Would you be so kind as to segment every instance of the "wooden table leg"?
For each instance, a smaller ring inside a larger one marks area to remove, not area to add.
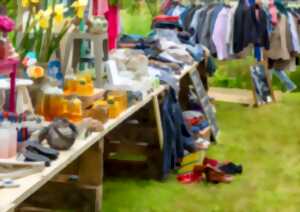
[[[17,65],[13,65],[13,71],[10,75],[10,112],[16,112],[16,97],[15,99],[16,93],[16,79]]]
[[[104,145],[104,141],[100,141],[86,152],[79,160],[79,181],[80,187],[85,188],[89,190],[91,195],[89,199],[89,203],[90,207],[94,211],[100,211],[102,207],[102,203],[103,181],[103,159]]]
[[[153,105],[155,116],[156,125],[158,136],[160,148],[161,150],[163,149],[164,141],[163,129],[162,125],[160,109],[159,103],[158,96],[154,96],[156,97],[153,97]]]
[[[101,211],[102,202],[103,168],[103,155],[104,145],[103,141],[99,141],[82,155],[82,156],[68,167],[63,172],[42,188],[26,201],[20,208],[29,208],[32,206],[44,209],[64,209],[79,212],[97,212]]]

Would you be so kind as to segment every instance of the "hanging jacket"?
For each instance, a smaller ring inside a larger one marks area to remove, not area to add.
[[[245,21],[244,23],[245,14],[247,10],[248,7],[245,1],[247,0],[239,0],[238,6],[235,12],[234,18],[233,33],[233,49],[234,53],[240,53],[244,48],[244,44],[243,40],[244,36],[244,27]]]
[[[289,50],[290,42],[289,36],[287,36],[288,28],[288,23],[287,18],[284,14],[279,17],[278,23],[274,29],[270,37],[270,48],[267,53],[268,58],[275,60],[281,59],[285,60],[289,60],[290,58],[290,54]]]
[[[210,45],[211,34],[210,33],[210,26],[212,17],[215,7],[211,7],[207,12],[204,24],[202,27],[202,33],[198,35],[199,37],[200,44],[201,44],[207,47],[211,50]]]
[[[285,15],[287,15],[288,11],[286,7],[282,1],[283,0],[275,0],[275,2],[274,3],[276,7],[279,12]]]
[[[212,39],[214,43],[214,45],[216,49],[217,56],[219,60],[228,59],[229,57],[228,47],[226,44],[226,38],[228,27],[227,29],[227,24],[228,22],[230,9],[225,7],[224,7],[219,14],[215,25],[214,30],[212,34]]]
[[[163,159],[163,174],[165,178],[170,171],[175,168],[178,161],[183,158],[184,154],[184,150],[187,150],[191,152],[195,152],[194,139],[188,129],[184,120],[183,115],[181,108],[177,99],[176,92],[171,87],[169,91],[164,99],[161,110],[163,130],[164,134]]]
[[[203,6],[199,5],[197,6],[193,6],[188,10],[188,14],[186,16],[183,24],[185,32],[186,31],[188,31],[194,15],[196,11],[202,7]]]
[[[205,39],[205,34],[208,29],[209,29],[210,23],[210,18],[213,11],[214,5],[215,4],[210,4],[212,5],[208,5],[207,9],[202,13],[199,15],[198,19],[197,32],[196,39],[196,43],[198,43],[207,46],[207,39]]]
[[[270,49],[270,42],[268,32],[267,16],[265,12],[262,8],[255,4],[250,7],[245,13],[244,20],[244,27],[243,46],[244,48],[248,47],[249,44],[252,44],[256,46],[263,47],[266,49]],[[257,16],[258,13],[258,18]]]

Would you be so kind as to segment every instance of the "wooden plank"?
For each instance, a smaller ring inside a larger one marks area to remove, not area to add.
[[[99,134],[93,134],[84,141],[77,141],[72,149],[66,152],[61,152],[59,159],[52,163],[51,167],[47,168],[42,172],[17,180],[15,182],[21,186],[18,188],[2,189],[0,190],[1,202],[5,205],[13,204],[18,205],[30,196],[41,187],[57,174],[64,168],[77,158],[91,146],[99,140]]]
[[[102,185],[103,177],[103,159],[104,145],[104,141],[102,141],[97,143],[91,148],[82,155],[79,159],[79,180],[80,184],[87,185],[99,186]]]
[[[9,204],[11,205],[7,205],[3,206],[5,205],[0,205],[0,211],[3,212],[14,212],[15,210],[15,205],[13,204]]]
[[[182,70],[180,75],[176,75],[175,78],[179,81],[191,72],[193,72],[196,68],[197,70],[198,63],[194,63],[194,64],[190,66],[186,66],[183,71]]]
[[[132,141],[138,142],[142,142],[152,144],[157,141],[156,130],[156,128],[145,126],[139,123],[140,124],[123,124],[118,127],[113,131],[106,136],[106,140],[111,141],[119,141],[123,143],[132,143]],[[106,144],[109,143],[108,141]]]
[[[233,103],[245,104],[250,105],[254,105],[255,103],[255,101],[253,97],[253,92],[254,91],[245,89],[229,88],[225,88],[211,87],[208,93],[209,96],[214,98],[217,101]],[[282,92],[280,91],[274,91],[274,94],[277,101],[280,101],[282,98]]]
[[[209,89],[208,95],[213,98],[217,101],[227,102],[232,103],[237,103],[242,104],[253,105],[254,103],[253,95],[252,90],[241,89],[229,88],[219,88],[213,87]]]
[[[146,143],[137,143],[133,144],[123,143],[111,143],[107,144],[107,148],[111,154],[111,152],[117,153],[120,152],[128,154],[143,155],[147,155],[149,152],[149,148],[148,150],[149,145]]]
[[[164,141],[164,137],[162,124],[160,108],[159,105],[158,96],[154,96],[153,99],[153,103],[154,111],[155,115],[156,125],[158,136],[159,141],[160,149],[163,150]]]
[[[100,206],[99,202],[100,194],[102,194],[102,186],[88,186],[82,187],[75,184],[67,183],[63,183],[51,182],[44,186],[27,200],[19,206],[21,212],[23,209],[34,206],[34,207],[57,211],[57,209],[82,212],[100,211]]]

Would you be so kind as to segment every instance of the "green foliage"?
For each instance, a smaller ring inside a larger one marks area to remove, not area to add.
[[[16,18],[17,11],[16,7],[17,9],[17,4],[16,0],[0,0],[0,4],[2,7],[5,6],[7,10],[8,16],[10,16],[12,18]]]
[[[128,13],[131,14],[138,14],[136,13],[143,14],[141,13],[146,10],[143,9],[147,8],[152,16],[152,17],[159,13],[159,7],[160,1],[158,0],[109,0],[109,3],[112,5],[119,5],[122,9],[127,10]]]
[[[218,61],[218,69],[214,77],[210,78],[210,85],[214,87],[237,88],[248,89],[252,89],[252,84],[250,76],[250,66],[256,62],[250,55],[248,58],[244,59],[236,60],[222,61]],[[300,67],[298,67],[297,71],[290,74],[291,79],[298,84],[298,88],[300,88]],[[273,89],[284,89],[280,81],[274,76],[273,79]]]
[[[152,22],[151,15],[147,9],[144,9],[144,12],[140,12],[144,15],[138,14],[127,13],[129,12],[127,10],[123,10],[121,11],[122,27],[123,33],[128,34],[137,34],[146,36],[149,32],[150,31]]]

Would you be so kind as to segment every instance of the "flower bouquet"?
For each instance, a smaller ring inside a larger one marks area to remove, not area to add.
[[[26,23],[23,28],[23,32],[19,43],[17,49],[20,53],[23,59],[26,53],[32,51],[36,53],[38,62],[41,63],[47,63],[50,59],[53,54],[59,49],[61,41],[70,28],[74,25],[78,25],[84,17],[85,9],[87,5],[87,0],[76,0],[71,6],[72,10],[70,11],[66,5],[62,4],[57,4],[57,0],[52,0],[50,5],[46,5],[46,3],[42,1],[38,0],[22,0],[22,4],[23,10],[27,11],[27,16],[25,22]],[[67,16],[71,12],[75,13],[73,17]]]

